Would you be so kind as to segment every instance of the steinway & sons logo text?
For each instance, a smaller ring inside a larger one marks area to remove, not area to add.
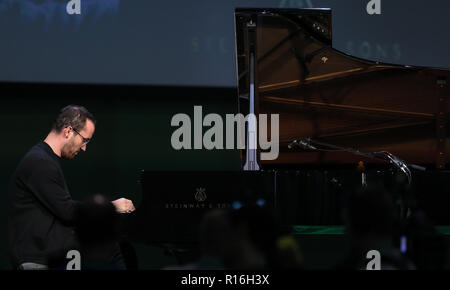
[[[190,203],[166,203],[165,206],[166,209],[223,209],[230,208],[233,206],[229,203],[222,203],[218,202],[214,203],[210,202],[206,202],[207,198],[206,192],[206,188],[204,187],[198,187],[193,195],[195,202],[194,201]]]

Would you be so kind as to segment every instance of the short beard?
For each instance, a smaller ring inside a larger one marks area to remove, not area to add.
[[[61,153],[61,157],[65,159],[72,159],[77,155],[75,154],[68,154],[73,151],[70,151],[72,143],[68,144],[65,144],[62,148]]]

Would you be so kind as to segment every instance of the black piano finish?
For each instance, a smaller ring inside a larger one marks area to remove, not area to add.
[[[263,171],[218,171],[214,172],[192,171],[183,172],[155,171],[142,171],[140,180],[142,187],[142,200],[133,214],[124,215],[124,240],[157,245],[183,245],[196,244],[198,240],[198,226],[203,214],[209,210],[219,208],[232,210],[233,206],[258,204],[265,207],[273,208],[282,225],[288,227],[294,225],[341,225],[345,222],[342,215],[346,200],[350,193],[361,188],[361,173],[355,169],[345,168]],[[414,211],[419,209],[425,212],[435,225],[450,225],[449,207],[450,203],[450,171],[414,171],[412,181],[409,186],[404,176],[394,168],[374,168],[366,171],[368,185],[382,185],[390,191],[394,199],[403,201],[407,207]]]
[[[247,172],[231,171],[145,171],[141,172],[140,182],[142,187],[142,200],[135,213],[128,219],[135,220],[127,225],[132,227],[127,229],[129,238],[142,242],[162,244],[167,243],[196,243],[198,238],[198,226],[202,217],[207,211],[215,209],[230,209],[245,205],[257,205],[274,208],[276,192],[275,183],[275,173],[270,171]]]

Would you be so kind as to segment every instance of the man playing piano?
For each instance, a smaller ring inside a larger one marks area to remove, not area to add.
[[[13,266],[18,269],[48,269],[53,261],[65,261],[67,251],[79,248],[74,229],[76,210],[80,203],[72,199],[67,187],[60,164],[60,158],[72,159],[81,151],[86,151],[87,145],[95,131],[95,120],[92,114],[81,106],[69,105],[61,110],[54,123],[50,132],[46,138],[31,148],[20,162],[13,175],[8,193],[9,201],[8,223],[10,256]],[[135,210],[133,203],[129,200],[122,198],[112,202],[118,212],[125,213]],[[118,253],[113,254],[118,264],[123,265],[119,249],[117,248]]]

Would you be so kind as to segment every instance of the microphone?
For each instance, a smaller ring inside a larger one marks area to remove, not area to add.
[[[316,150],[317,150],[317,148],[311,145],[306,141],[302,140],[295,140],[288,144],[288,148],[291,149],[295,146],[299,146],[303,148],[303,149]]]
[[[301,140],[297,142],[299,143],[298,144],[302,147],[306,149],[315,150],[316,150],[318,149],[305,141]]]
[[[392,164],[396,165],[399,170],[400,170],[407,176],[408,180],[408,184],[412,183],[411,182],[411,173],[408,167],[403,160],[398,159],[397,157],[388,152],[387,151],[387,156],[389,159],[391,164]]]

